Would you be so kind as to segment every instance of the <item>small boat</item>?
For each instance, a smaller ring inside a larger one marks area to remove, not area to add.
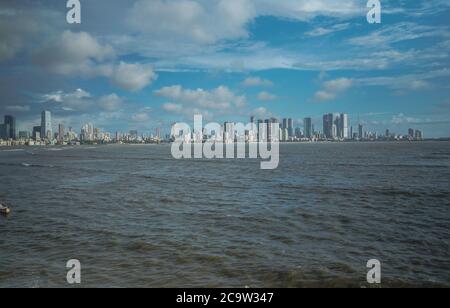
[[[0,204],[0,214],[6,215],[10,214],[11,210],[9,207],[2,204]]]

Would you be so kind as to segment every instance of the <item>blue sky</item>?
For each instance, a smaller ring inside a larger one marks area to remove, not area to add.
[[[82,25],[67,25],[65,1],[4,0],[0,4],[0,114],[12,114],[17,117],[20,128],[29,130],[39,123],[39,112],[49,108],[54,114],[54,127],[60,122],[77,130],[85,123],[91,122],[97,127],[109,132],[135,130],[152,133],[157,126],[167,130],[174,121],[192,121],[194,113],[202,113],[206,119],[222,122],[226,120],[247,121],[250,115],[261,117],[292,117],[300,127],[303,117],[313,117],[317,129],[321,128],[321,115],[330,112],[344,112],[349,114],[353,126],[359,120],[368,130],[382,132],[386,129],[404,134],[409,127],[423,130],[427,137],[450,136],[450,0],[406,1],[382,0],[382,24],[368,24],[366,20],[367,9],[365,0],[168,0],[82,0]]]

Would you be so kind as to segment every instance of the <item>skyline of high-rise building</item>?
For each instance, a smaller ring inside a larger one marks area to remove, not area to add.
[[[42,139],[52,139],[53,130],[52,129],[51,112],[47,110],[43,110],[41,114],[41,134],[40,134]]]
[[[16,128],[16,118],[10,115],[6,115],[4,118],[5,131],[7,140],[8,139],[16,139],[16,133],[17,135]]]
[[[313,132],[313,128],[312,130],[313,125],[312,122],[312,118],[308,118],[310,117],[304,119],[304,136],[307,138],[312,138]]]

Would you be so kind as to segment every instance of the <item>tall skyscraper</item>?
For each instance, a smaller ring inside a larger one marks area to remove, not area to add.
[[[8,115],[4,117],[4,123],[6,126],[6,139],[16,139],[16,121],[15,117]]]
[[[5,139],[9,139],[7,137],[7,133],[9,130],[9,126],[5,124],[0,124],[0,139],[7,140]]]
[[[64,131],[64,126],[63,124],[59,124],[58,127],[58,141],[62,141],[64,140],[64,136],[65,132]]]
[[[311,139],[313,134],[312,129],[312,119],[310,118],[305,118],[304,121],[304,132],[305,138]]]
[[[288,133],[289,138],[295,137],[294,136],[294,129],[293,120],[294,119],[290,118],[289,117],[287,125]]]
[[[326,138],[330,139],[334,139],[333,134],[334,118],[334,115],[332,114],[327,114],[323,116],[323,132]]]
[[[288,125],[288,120],[289,119],[285,118],[282,120],[281,129],[287,129]]]
[[[349,118],[348,114],[341,114],[339,120],[339,130],[338,134],[340,138],[347,139],[349,139]]]
[[[52,139],[52,131],[51,112],[49,111],[43,111],[41,115],[41,139]]]
[[[358,137],[359,139],[363,139],[364,136],[363,131],[363,126],[364,125],[360,124],[358,126]]]

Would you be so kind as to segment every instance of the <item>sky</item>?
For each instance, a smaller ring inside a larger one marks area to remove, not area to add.
[[[192,122],[194,114],[203,114],[205,121],[241,121],[247,123],[252,115],[258,118],[293,118],[297,126],[301,126],[304,117],[312,117],[317,130],[321,130],[323,114],[332,112],[349,113],[352,126],[362,123],[367,131],[407,133],[408,128],[423,130],[425,137],[450,137],[450,0],[382,0],[382,24],[368,24],[366,16],[369,11],[365,0],[81,0],[81,24],[67,24],[66,0],[1,0],[0,5],[0,115],[15,115],[19,130],[31,130],[33,126],[40,125],[40,112],[45,109],[52,111],[54,128],[61,123],[78,131],[86,122],[111,133],[137,129],[140,133],[153,133],[158,126],[167,132],[173,122]]]

